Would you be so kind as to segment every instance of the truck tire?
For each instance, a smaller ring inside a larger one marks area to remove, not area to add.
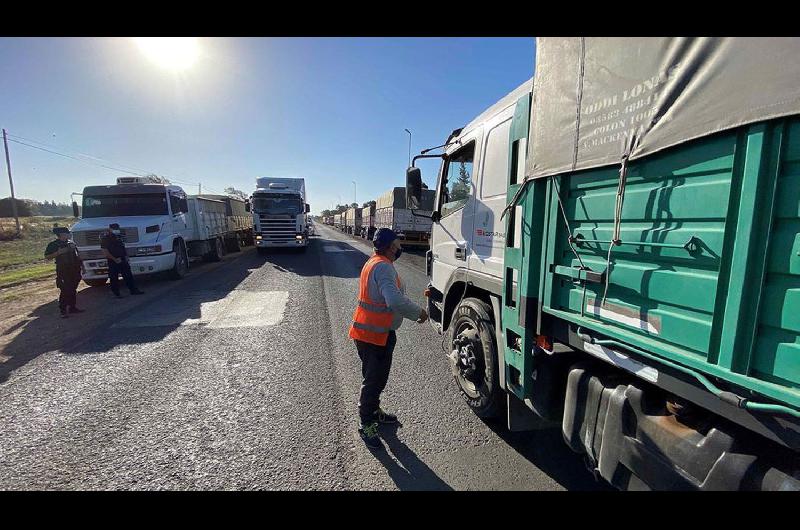
[[[228,239],[226,242],[226,250],[229,252],[240,252],[242,244],[241,243],[239,234],[236,234],[234,238]]]
[[[456,358],[452,359],[454,378],[462,396],[476,415],[483,419],[492,419],[500,414],[503,401],[502,392],[499,385],[498,362],[497,348],[490,306],[481,300],[474,298],[464,298],[453,314],[450,330],[451,352],[457,350]]]
[[[107,284],[107,279],[85,279],[84,282],[91,287],[101,287]]]
[[[208,261],[216,262],[220,262],[225,253],[224,250],[225,246],[221,237],[217,237],[211,244],[211,251],[208,253],[207,258]]]
[[[169,278],[173,280],[179,280],[187,275],[189,267],[188,258],[183,241],[176,241],[173,246],[173,250],[175,253],[175,262],[173,267],[168,274]]]

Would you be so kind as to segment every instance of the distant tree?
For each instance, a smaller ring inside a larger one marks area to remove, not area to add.
[[[227,194],[231,196],[239,198],[245,201],[248,197],[248,195],[244,192],[233,187],[228,187],[223,191]]]
[[[370,206],[372,206],[376,204],[376,201],[372,200],[373,201],[368,201],[362,204],[361,208],[366,208]]]
[[[28,217],[32,215],[30,202],[19,199],[15,199],[14,201],[17,207],[17,214],[21,217]],[[13,217],[13,212],[11,198],[7,197],[0,200],[0,217]]]
[[[167,178],[153,174],[149,174],[144,177],[146,177],[165,185],[170,185],[171,183]]]
[[[452,202],[467,199],[470,194],[470,190],[471,178],[469,172],[467,171],[465,161],[460,161],[459,174],[456,181],[453,185],[450,195],[450,201]]]

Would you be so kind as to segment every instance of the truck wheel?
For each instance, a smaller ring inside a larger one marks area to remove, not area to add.
[[[237,252],[241,251],[241,243],[238,233],[234,238],[227,240],[226,250],[229,252]]]
[[[188,272],[189,265],[184,245],[182,241],[178,241],[173,246],[173,250],[175,253],[175,262],[173,267],[169,272],[170,279],[177,280],[185,277]]]
[[[88,285],[92,287],[101,287],[107,284],[107,279],[85,279],[84,282]]]
[[[455,380],[462,396],[476,415],[484,420],[498,416],[501,410],[502,398],[499,384],[498,365],[494,327],[490,314],[491,308],[483,301],[473,298],[465,298],[455,310],[450,330],[451,342],[451,352],[455,351],[453,371]]]
[[[224,255],[224,246],[222,238],[218,237],[214,239],[212,244],[212,248],[207,257],[209,261],[216,262],[220,261]]]

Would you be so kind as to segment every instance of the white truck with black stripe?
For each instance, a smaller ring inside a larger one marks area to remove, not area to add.
[[[303,252],[308,244],[310,207],[307,203],[304,179],[300,177],[260,177],[256,179],[257,187],[251,197],[251,205],[256,246],[259,253],[264,253],[269,248],[295,248]]]
[[[210,261],[219,261],[225,253],[228,227],[225,201],[199,196],[187,196],[182,188],[157,177],[119,177],[115,185],[86,186],[82,194],[82,209],[73,201],[73,213],[81,220],[71,227],[72,237],[76,244],[84,267],[83,279],[90,286],[104,285],[108,278],[108,266],[100,245],[101,236],[113,222],[119,224],[128,255],[132,274],[139,275],[167,272],[172,279],[180,279],[188,273],[190,257],[202,257]]]

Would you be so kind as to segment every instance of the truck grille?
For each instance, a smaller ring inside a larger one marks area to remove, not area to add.
[[[102,250],[88,250],[84,251],[79,251],[79,258],[82,260],[105,259],[105,256]]]
[[[72,233],[73,240],[77,246],[98,246],[100,243],[100,237],[106,230],[88,230],[86,231],[77,231]],[[120,237],[124,243],[136,243],[139,241],[138,228],[134,227],[127,227],[125,228],[121,228],[121,233]]]
[[[296,223],[295,219],[290,217],[278,218],[262,215],[259,218],[260,234],[265,241],[282,242],[294,241],[296,234]]]

